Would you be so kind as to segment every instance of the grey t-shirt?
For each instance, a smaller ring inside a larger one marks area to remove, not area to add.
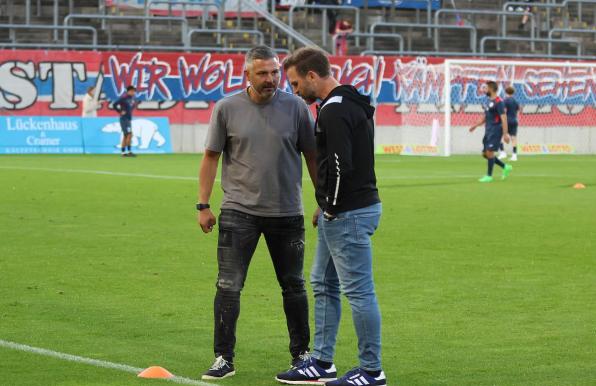
[[[207,135],[206,149],[216,152],[223,152],[222,169],[222,186],[224,193],[221,209],[232,209],[253,215],[265,217],[279,217],[301,215],[303,211],[301,195],[302,181],[302,165],[301,152],[315,150],[314,121],[303,99],[278,89],[271,102],[264,104],[257,104],[250,99],[246,90],[220,100],[214,108]]]

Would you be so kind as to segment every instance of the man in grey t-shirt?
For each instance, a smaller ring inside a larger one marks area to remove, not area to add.
[[[216,221],[208,203],[211,195],[219,159],[222,153],[222,186],[224,194],[219,221],[218,250],[218,275],[214,306],[215,330],[214,345],[215,361],[209,370],[203,374],[203,379],[220,379],[236,374],[233,362],[236,324],[239,314],[240,294],[244,284],[249,264],[261,235],[264,235],[281,289],[290,340],[292,363],[298,363],[308,353],[310,338],[308,319],[308,305],[303,276],[304,244],[304,223],[302,201],[302,153],[305,157],[309,173],[314,184],[316,171],[314,123],[306,105],[300,98],[278,89],[280,78],[280,64],[275,52],[268,47],[260,46],[252,49],[246,54],[245,73],[251,85],[244,91],[219,101],[213,111],[207,137],[205,154],[200,167],[199,186],[198,221],[204,233],[211,232]]]

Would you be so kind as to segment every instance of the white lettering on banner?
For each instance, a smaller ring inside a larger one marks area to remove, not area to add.
[[[0,108],[10,109],[11,110],[28,108],[34,104],[37,100],[38,94],[37,89],[32,80],[35,76],[35,66],[33,62],[23,62],[11,61],[0,64]]]
[[[76,109],[78,106],[74,99],[75,96],[74,81],[73,77],[76,76],[79,81],[86,81],[87,77],[84,63],[69,63],[47,62],[41,62],[39,65],[39,74],[41,80],[48,80],[50,72],[52,75],[52,79],[54,83],[52,98],[51,109]]]
[[[75,131],[79,130],[79,124],[76,120],[70,121],[57,121],[50,117],[46,120],[35,120],[31,117],[27,118],[14,118],[6,117],[6,126],[8,131]],[[14,126],[12,121],[12,120],[14,120]]]
[[[31,146],[59,146],[60,144],[60,138],[47,138],[45,132],[42,131],[39,138],[38,138],[34,136],[28,136],[26,139],[26,143]]]
[[[38,99],[38,91],[33,80],[36,76],[36,66],[35,62],[10,61],[0,64],[0,108],[15,110],[25,109],[33,105]],[[85,63],[71,62],[40,62],[38,77],[41,81],[53,80],[51,109],[77,109],[78,105],[75,101],[75,76],[78,81],[83,82],[87,80],[87,75]]]

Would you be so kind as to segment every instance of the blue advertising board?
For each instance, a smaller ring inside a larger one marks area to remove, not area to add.
[[[169,126],[169,122],[167,118],[143,118],[136,118],[132,120],[132,138],[131,143],[133,150],[138,153],[171,153],[172,149]],[[83,125],[83,138],[85,153],[92,154],[107,154],[120,152],[120,145],[122,138],[120,124],[118,118],[82,118]]]
[[[81,119],[77,117],[55,117],[33,116],[5,116],[0,118],[0,153],[53,153],[62,154],[83,153]]]
[[[77,154],[88,153],[101,154],[116,153],[120,151],[121,132],[118,118],[91,118],[47,116],[2,116],[0,120],[0,154],[16,154],[39,153],[56,154]],[[172,149],[168,118],[148,118],[144,117],[132,120],[132,143],[133,151],[140,153],[171,153]]]
[[[368,0],[368,7],[374,8],[379,7],[392,7],[404,9],[427,9],[429,3],[425,0],[393,0],[395,1],[387,0]],[[358,7],[363,8],[365,5],[365,0],[344,0],[343,3],[345,5],[349,5]],[[441,8],[441,0],[431,0],[431,6],[432,10],[437,10]]]

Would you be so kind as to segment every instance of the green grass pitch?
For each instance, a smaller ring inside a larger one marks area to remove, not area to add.
[[[422,158],[382,156],[377,158],[377,172],[384,211],[380,228],[373,240],[376,287],[383,316],[383,357],[389,385],[596,385],[596,156],[521,156],[509,180],[501,181],[498,167],[494,184],[480,184],[475,181],[485,172],[485,163],[480,157]],[[196,224],[196,177],[201,155],[169,155],[122,159],[117,156],[0,156],[0,339],[137,367],[162,365],[177,375],[198,379],[212,361],[212,307],[216,269],[216,234],[203,235]],[[237,375],[217,384],[249,386],[275,385],[274,374],[288,367],[287,337],[279,290],[263,241],[254,256],[242,300],[236,357]],[[136,379],[134,375],[22,352],[0,347],[0,385],[165,385],[170,383]],[[346,302],[338,342],[336,364],[341,373],[357,364],[355,336]],[[306,275],[310,272],[315,244],[315,231],[307,226]],[[306,181],[304,193],[308,218],[314,209],[313,187]],[[212,202],[217,210],[222,194],[217,184]],[[588,187],[577,191],[570,187],[580,181]]]

